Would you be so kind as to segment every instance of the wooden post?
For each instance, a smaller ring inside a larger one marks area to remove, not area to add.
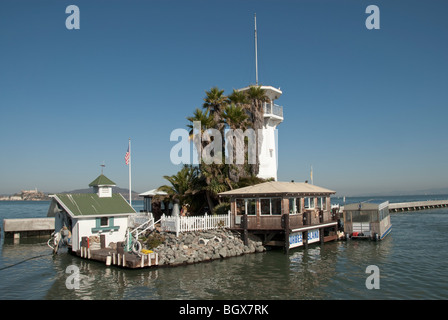
[[[248,221],[247,214],[243,214],[241,218],[241,223],[243,226],[243,239],[244,245],[248,245]]]
[[[282,221],[284,229],[285,236],[284,245],[284,250],[287,255],[289,252],[289,243],[290,225],[289,214],[283,214],[282,217]]]
[[[324,228],[320,228],[319,230],[320,242],[322,244],[324,244]]]
[[[303,244],[304,248],[307,249],[308,247],[308,231],[304,231],[302,236]]]
[[[106,248],[106,236],[103,234],[101,234],[100,237],[100,248],[102,249]]]

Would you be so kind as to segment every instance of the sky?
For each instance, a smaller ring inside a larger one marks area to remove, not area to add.
[[[448,188],[448,26],[446,1],[314,0],[252,0],[226,1],[206,0],[125,1],[1,0],[0,6],[0,194],[12,194],[23,189],[38,189],[45,192],[60,192],[84,188],[101,173],[101,164],[105,165],[104,174],[123,188],[128,188],[128,170],[124,158],[130,137],[132,156],[132,190],[143,192],[165,184],[164,175],[173,175],[181,167],[170,162],[170,151],[177,142],[170,141],[171,132],[188,124],[187,118],[197,108],[201,108],[206,91],[216,86],[228,93],[255,83],[254,14],[257,14],[259,84],[281,88],[283,95],[275,102],[283,107],[284,120],[278,127],[278,181],[308,181],[312,165],[314,184],[334,190],[338,196],[402,193]],[[79,29],[68,29],[66,7],[76,5],[79,9]],[[379,29],[368,29],[365,22],[372,14],[365,11],[370,4],[379,8]]]

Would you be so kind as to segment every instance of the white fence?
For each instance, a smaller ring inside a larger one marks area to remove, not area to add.
[[[209,215],[205,214],[204,216],[168,216],[162,215],[160,222],[162,231],[175,232],[177,237],[180,232],[196,231],[212,229],[225,228],[230,227],[230,212],[229,214],[219,215]]]

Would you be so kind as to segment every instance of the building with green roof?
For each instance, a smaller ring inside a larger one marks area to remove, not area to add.
[[[98,239],[101,235],[106,246],[113,242],[119,242],[125,240],[129,217],[137,213],[121,194],[117,193],[112,193],[112,187],[115,183],[102,174],[89,184],[89,187],[93,187],[93,192],[85,194],[56,194],[51,196],[52,198],[47,216],[50,217],[55,217],[55,232],[62,236],[61,232],[67,230],[70,236],[64,240],[74,252],[80,249],[81,243],[83,237]]]

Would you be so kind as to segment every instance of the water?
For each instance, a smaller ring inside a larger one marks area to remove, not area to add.
[[[446,246],[448,225],[448,208],[391,214],[393,229],[391,234],[381,242],[352,240],[310,245],[307,250],[300,248],[292,250],[288,256],[277,250],[216,261],[172,268],[126,270],[115,267],[107,267],[101,263],[83,260],[67,254],[51,255],[51,250],[46,244],[46,239],[29,241],[22,240],[20,244],[14,244],[2,238],[0,245],[0,299],[63,300],[67,299],[106,300],[119,299],[130,300],[237,300],[358,299],[448,299],[448,282],[447,275],[448,250]],[[45,217],[50,202],[0,202],[0,222],[6,218]],[[369,275],[366,271],[368,265],[378,266],[380,273],[379,289],[366,289],[366,280]],[[67,282],[71,284],[72,273],[66,273],[67,267],[72,265],[78,268],[80,277],[79,289],[68,289]],[[448,199],[448,196],[419,196],[412,200]],[[383,198],[392,202],[409,201],[408,197]],[[373,198],[346,198],[346,203],[368,200]],[[135,207],[142,205],[137,201]],[[339,199],[332,199],[334,204]]]

